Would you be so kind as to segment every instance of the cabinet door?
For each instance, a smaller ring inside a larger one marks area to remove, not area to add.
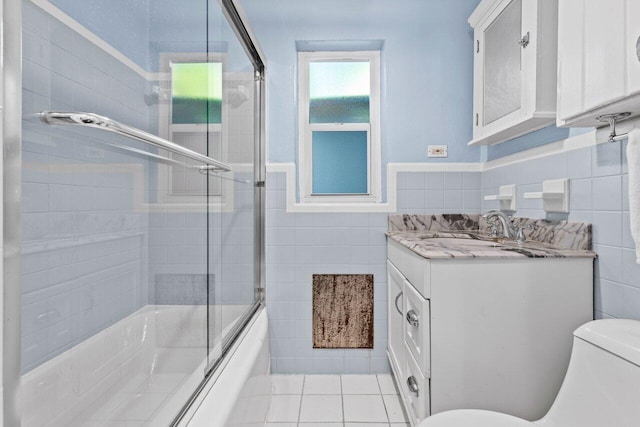
[[[500,14],[483,30],[482,35],[484,52],[483,57],[484,71],[483,69],[482,125],[486,126],[507,115],[521,108],[521,46],[517,43],[521,36],[522,18],[522,0],[512,0]]]
[[[626,21],[626,25],[627,31],[625,47],[625,57],[627,58],[628,94],[632,95],[640,93],[640,60],[637,58],[640,53],[640,1],[636,0],[627,0]]]
[[[626,64],[624,60],[625,42],[624,26],[625,18],[625,0],[609,0],[605,1],[584,1],[584,100],[583,111],[587,111],[623,98],[626,94],[625,82]],[[579,19],[578,15],[573,19]]]
[[[559,4],[558,52],[558,119],[564,120],[577,115],[583,111],[583,97],[584,71],[583,66],[584,46],[584,11],[585,5],[583,0],[561,0]]]
[[[415,425],[425,418],[431,413],[430,406],[430,384],[429,379],[423,376],[416,361],[412,356],[408,348],[405,347],[406,356],[405,373],[403,377],[398,381],[401,392],[405,397],[408,407],[409,416],[411,417]]]
[[[387,261],[388,291],[387,299],[388,301],[388,346],[390,361],[394,368],[399,378],[402,378],[405,364],[404,357],[404,340],[403,301],[403,286],[404,278],[391,262]]]
[[[404,309],[404,316],[406,321],[404,325],[404,333],[406,348],[408,348],[418,364],[422,373],[425,377],[429,378],[431,366],[430,361],[430,300],[424,299],[408,281],[405,281],[403,289]]]

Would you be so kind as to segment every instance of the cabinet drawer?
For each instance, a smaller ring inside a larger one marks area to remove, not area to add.
[[[402,378],[399,385],[402,389],[402,393],[405,401],[408,414],[412,419],[415,426],[422,420],[430,414],[430,388],[429,379],[424,377],[420,371],[417,363],[411,354],[408,348],[405,348],[406,357],[405,358],[405,378]],[[417,388],[411,389],[412,385]]]
[[[430,287],[431,265],[430,260],[423,258],[397,242],[389,239],[387,247],[388,258],[406,278],[418,291],[424,298],[430,298]]]
[[[418,363],[421,373],[428,378],[430,377],[430,301],[423,298],[409,282],[405,280],[403,290],[404,326],[404,339],[407,347],[415,359]]]

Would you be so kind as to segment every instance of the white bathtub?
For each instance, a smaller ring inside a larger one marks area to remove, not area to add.
[[[167,426],[201,382],[207,361],[206,348],[206,306],[147,306],[94,336],[24,375],[22,380],[23,400],[23,427],[39,426]],[[247,306],[219,306],[208,313],[219,327],[216,335],[212,336],[212,355],[220,355],[220,336],[230,329],[241,314],[246,310]],[[211,393],[215,388],[213,384],[206,389]],[[191,411],[190,418],[197,412]]]
[[[197,427],[264,427],[271,400],[270,358],[267,314],[265,308],[254,316],[253,321],[238,340],[224,359],[224,366],[215,373],[180,426]]]

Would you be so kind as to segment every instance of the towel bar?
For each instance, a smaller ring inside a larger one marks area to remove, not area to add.
[[[623,112],[621,113],[607,114],[596,116],[596,120],[608,123],[610,128],[610,133],[607,142],[612,142],[619,141],[628,137],[628,133],[620,134],[616,134],[616,129],[615,127],[617,122],[628,118],[632,114],[629,112]]]

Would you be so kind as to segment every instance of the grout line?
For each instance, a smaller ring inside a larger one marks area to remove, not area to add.
[[[379,381],[379,378],[377,374],[375,374],[376,382],[381,395],[383,395],[383,393],[381,385]]]
[[[304,388],[306,380],[306,375],[303,376],[302,388],[300,394],[300,399],[298,415],[297,424],[299,424],[300,423],[302,406],[304,392]]]
[[[339,378],[340,380],[340,387],[341,393],[340,398],[341,396],[342,417],[342,423],[343,427],[345,426],[346,420],[344,408],[344,394],[343,387],[342,376],[341,374]]]

